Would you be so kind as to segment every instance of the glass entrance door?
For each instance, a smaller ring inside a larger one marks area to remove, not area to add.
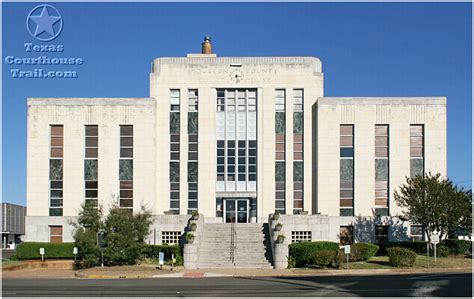
[[[224,204],[225,223],[248,223],[248,209],[249,207],[248,203],[248,199],[224,199],[225,203]]]

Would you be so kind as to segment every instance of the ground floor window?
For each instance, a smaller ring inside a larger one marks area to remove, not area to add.
[[[292,243],[299,242],[307,241],[311,241],[311,231],[292,231],[291,237],[291,241]]]
[[[50,241],[52,243],[62,243],[63,241],[63,227],[61,226],[51,226],[49,227]]]
[[[383,243],[388,241],[388,238],[389,226],[382,225],[380,226],[376,226],[375,229],[375,237],[376,243]]]
[[[169,245],[175,244],[179,244],[179,240],[181,235],[181,232],[179,231],[163,231],[162,234],[162,244],[171,244]]]
[[[353,226],[341,226],[340,229],[340,235],[339,233],[340,243],[342,245],[349,245],[353,243]]]

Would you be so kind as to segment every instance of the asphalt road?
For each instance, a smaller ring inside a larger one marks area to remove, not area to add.
[[[141,279],[102,279],[98,280],[80,279],[3,279],[3,297],[20,296],[124,296],[177,296],[181,297],[194,296],[247,296],[251,297],[268,296],[337,296],[341,297],[352,296],[388,296],[392,297],[411,296],[441,296],[472,297],[472,273],[447,274],[437,273],[435,274],[411,275],[344,276],[309,276],[287,277],[225,277],[203,278],[163,278]]]

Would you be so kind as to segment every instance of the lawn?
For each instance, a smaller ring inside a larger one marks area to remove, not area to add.
[[[13,265],[20,264],[23,262],[21,261],[14,260],[2,259],[1,264],[2,269],[4,267],[5,267]]]
[[[438,257],[436,263],[431,255],[429,261],[429,267],[428,264],[428,258],[424,255],[417,255],[414,267],[412,268],[453,268],[451,269],[461,268],[472,267],[472,259],[461,256],[451,256],[444,258]],[[391,269],[395,267],[390,266],[388,256],[375,256],[368,261],[360,262],[355,262],[349,263],[349,269]],[[342,268],[346,268],[346,263],[344,263]]]

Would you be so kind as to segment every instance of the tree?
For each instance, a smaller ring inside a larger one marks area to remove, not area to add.
[[[100,229],[104,229],[108,235],[106,240],[107,246],[104,251],[104,260],[106,264],[112,265],[135,264],[143,251],[144,241],[149,232],[149,227],[152,222],[152,212],[142,207],[140,211],[134,214],[131,210],[121,208],[116,205],[111,207],[104,220],[103,215],[102,208],[84,204],[81,207],[77,223],[72,224],[76,227],[74,235],[75,243],[79,250],[78,257],[83,266],[88,267],[94,266],[99,264],[101,255],[100,249],[97,245],[97,233]]]
[[[103,214],[101,207],[96,207],[93,205],[84,203],[81,206],[77,223],[72,223],[75,227],[75,231],[74,235],[75,245],[78,249],[78,254],[77,256],[78,260],[82,262],[82,266],[87,267],[95,266],[99,263],[100,251],[97,245],[96,236],[99,229],[103,228],[103,224],[102,220]]]
[[[453,182],[447,178],[443,177],[439,173],[435,174],[428,173],[424,176],[418,176],[406,179],[406,184],[401,185],[398,191],[395,191],[394,196],[396,203],[403,208],[403,216],[413,223],[423,226],[426,230],[429,242],[430,240],[430,234],[435,231],[439,233],[441,239],[447,236],[451,236],[456,230],[461,229],[466,231],[470,231],[472,218],[471,212],[472,208],[471,204],[471,190],[467,191],[453,184]]]
[[[123,265],[126,264],[135,264],[139,258],[143,250],[145,237],[149,234],[149,227],[152,222],[152,215],[150,211],[142,207],[140,211],[134,214],[129,210],[120,208],[117,206],[113,206],[110,210],[104,224],[105,229],[107,233],[107,247],[104,252],[104,257],[107,264]]]

